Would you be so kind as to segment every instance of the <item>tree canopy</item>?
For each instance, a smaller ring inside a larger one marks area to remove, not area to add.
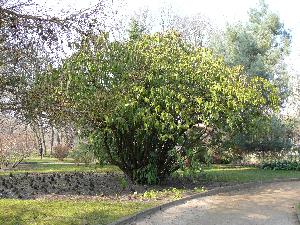
[[[88,132],[96,134],[102,150],[111,162],[119,166],[132,181],[143,183],[155,183],[162,180],[168,175],[179,167],[178,158],[184,156],[184,151],[178,147],[180,139],[186,131],[198,124],[215,128],[228,127],[242,127],[245,122],[253,116],[266,114],[277,107],[278,101],[276,89],[266,79],[255,77],[250,79],[244,75],[240,67],[228,67],[220,57],[216,59],[208,49],[200,48],[187,44],[177,32],[167,32],[147,35],[121,42],[109,40],[108,34],[101,35],[92,40],[88,39],[79,51],[66,61],[61,68],[53,72],[46,82],[50,92],[53,90],[51,99],[59,99],[65,111],[71,115],[80,127]]]
[[[291,36],[289,32],[281,21],[279,16],[271,11],[263,0],[261,0],[258,7],[250,9],[248,13],[248,20],[245,24],[241,22],[234,25],[227,25],[225,32],[215,37],[215,40],[211,42],[210,47],[217,53],[223,56],[226,64],[230,66],[243,65],[245,72],[248,76],[258,76],[267,79],[280,88],[281,96],[284,100],[289,93],[288,88],[288,76],[284,59],[289,54],[291,41]]]

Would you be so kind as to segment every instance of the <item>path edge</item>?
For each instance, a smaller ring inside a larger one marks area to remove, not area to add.
[[[134,222],[141,218],[143,218],[150,215],[162,210],[165,210],[172,207],[182,204],[186,203],[186,202],[196,198],[200,198],[214,195],[222,193],[226,193],[232,191],[236,191],[244,189],[253,188],[268,184],[273,183],[285,182],[300,181],[300,178],[290,178],[288,179],[276,179],[268,181],[251,182],[240,184],[234,185],[215,188],[211,190],[208,191],[195,194],[176,200],[166,203],[153,207],[149,208],[137,213],[130,216],[120,218],[120,219],[116,221],[109,224],[107,225],[126,225],[126,224]],[[300,224],[300,212],[298,212],[297,216]]]
[[[294,207],[296,207],[296,212],[298,220],[299,225],[300,223],[300,209],[298,208],[298,204]]]

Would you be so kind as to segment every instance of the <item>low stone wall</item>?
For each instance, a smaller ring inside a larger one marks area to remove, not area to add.
[[[121,184],[122,175],[111,173],[106,174],[77,172],[75,173],[29,173],[14,175],[13,174],[6,176],[0,176],[0,198],[17,198],[22,199],[35,198],[47,194],[72,195],[96,195],[105,196],[114,195],[117,193],[127,193],[131,191],[129,187],[124,188]]]

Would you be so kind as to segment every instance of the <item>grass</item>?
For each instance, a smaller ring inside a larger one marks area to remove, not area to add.
[[[160,201],[151,201],[146,203],[142,201],[136,202],[92,200],[72,199],[52,200],[48,199],[32,200],[0,199],[0,224],[11,225],[16,225],[20,224],[29,225],[53,225],[60,224],[65,225],[88,224],[106,224],[116,220],[122,217],[127,216],[160,203]],[[300,178],[300,171],[295,171],[265,170],[253,167],[238,167],[219,165],[215,165],[210,168],[205,168],[202,174],[204,181],[217,182],[222,182],[241,183],[255,181],[262,181],[286,178]],[[60,172],[97,172],[101,173],[106,172],[121,172],[119,168],[115,166],[108,166],[100,167],[95,165],[89,166],[73,164],[71,159],[68,159],[63,162],[59,162],[58,160],[51,158],[40,159],[36,158],[32,158],[24,161],[28,164],[24,164],[12,171],[0,172],[0,176],[10,173],[19,173],[32,172],[37,173]],[[150,190],[140,195],[141,199],[162,199],[166,197],[173,197],[174,200],[182,197],[186,190],[179,190],[174,188],[160,191]],[[206,191],[202,188],[197,188],[193,191],[198,192]],[[300,213],[300,203],[297,207]]]
[[[83,200],[24,200],[0,199],[0,224],[11,225],[60,225],[99,224],[107,224],[116,220],[122,217],[130,215],[147,208],[154,206],[156,203],[132,202],[108,201],[91,200],[87,201]]]
[[[14,169],[9,171],[0,171],[0,175],[7,175],[11,173],[13,174],[26,173],[48,173],[59,172],[63,173],[68,172],[96,172],[100,173],[111,172],[121,172],[119,168],[115,166],[109,165],[104,166],[94,165],[87,165],[81,164],[77,165],[72,159],[67,159],[63,161],[62,162],[54,158],[42,158],[44,159],[36,158],[30,158],[23,161],[25,162]]]
[[[122,217],[130,215],[142,210],[153,206],[159,202],[122,202],[118,201],[82,200],[67,199],[59,200],[29,200],[7,199],[0,199],[0,224],[11,225],[30,225],[53,225],[60,224],[64,225],[95,224],[106,224],[116,220]],[[0,175],[6,175],[11,173],[15,174],[22,173],[45,173],[58,172],[62,173],[67,172],[97,172],[101,173],[110,172],[121,172],[118,167],[109,165],[101,167],[96,165],[87,166],[82,164],[78,165],[74,164],[72,159],[67,159],[61,162],[54,158],[46,158],[42,159],[38,158],[31,158],[24,160],[25,164],[22,164],[12,171],[0,171]]]
[[[11,173],[13,174],[26,173],[48,173],[59,172],[63,173],[70,172],[96,172],[100,173],[111,172],[120,172],[120,170],[118,167],[110,165],[104,166],[102,167],[94,165],[90,165],[86,166],[87,165],[82,165],[56,164],[36,164],[32,165],[26,165],[18,167],[16,169],[9,171],[0,171],[0,175],[7,175]]]
[[[74,163],[74,159],[70,158],[65,158],[64,161],[60,161],[57,159],[56,158],[44,157],[42,159],[39,157],[30,157],[32,158],[28,158],[23,161],[23,162],[30,163],[62,163],[60,162],[69,163]]]
[[[169,189],[164,189],[159,191],[155,190],[150,190],[145,192],[139,196],[142,199],[149,199],[149,200],[153,199],[160,200],[168,198],[169,199],[175,200],[179,199],[183,197],[183,194],[185,190],[181,189],[173,188],[167,188]]]
[[[253,167],[236,167],[224,165],[215,165],[211,167],[204,169],[204,173],[202,172],[203,179],[206,181],[215,182],[229,182],[240,183],[256,181],[263,181],[276,179],[293,178],[300,178],[300,171],[269,170],[261,169]],[[36,158],[25,159],[26,164],[19,165],[18,167],[13,170],[9,171],[0,171],[0,175],[7,175],[11,173],[15,174],[22,173],[33,173],[70,172],[96,172],[100,173],[113,172],[122,173],[120,169],[116,166],[110,165],[103,166],[93,165],[82,165],[84,164],[76,165],[72,159],[67,159],[62,162],[54,158],[46,158],[42,159]]]
[[[214,167],[207,169],[204,170],[204,178],[206,181],[219,182],[231,182],[242,183],[256,181],[268,181],[276,179],[299,178],[300,178],[300,171],[293,171],[275,170],[277,171],[270,170],[266,170],[253,167],[239,167],[235,168],[229,167],[224,167],[214,166]]]

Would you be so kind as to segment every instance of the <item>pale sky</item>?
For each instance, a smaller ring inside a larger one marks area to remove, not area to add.
[[[162,9],[171,7],[173,11],[180,15],[191,15],[199,13],[202,14],[210,19],[212,23],[220,27],[224,26],[227,22],[231,23],[239,21],[245,21],[247,18],[247,11],[258,4],[259,0],[183,0],[107,0],[115,2],[113,4],[120,4],[123,6],[118,9],[124,11],[127,14],[132,14],[142,9],[149,9],[154,14],[158,16]],[[265,0],[271,10],[279,15],[286,28],[289,29],[292,35],[292,50],[291,55],[287,61],[291,70],[295,70],[295,73],[300,74],[300,11],[299,13],[300,5],[300,1],[296,0]],[[67,8],[70,7],[79,9],[82,8],[87,8],[90,4],[95,4],[99,0],[43,0],[47,5],[51,5],[57,7],[63,7]],[[41,4],[41,0],[36,1]]]
[[[228,22],[230,23],[240,21],[245,21],[247,18],[247,13],[249,9],[254,7],[258,4],[259,0],[193,0],[126,0],[128,10],[133,11],[143,8],[149,8],[150,10],[159,12],[162,7],[166,6],[170,6],[178,13],[182,15],[188,15],[200,13],[206,16],[214,23],[219,26],[223,26]],[[266,2],[269,6],[271,10],[279,15],[286,28],[289,29],[292,35],[292,51],[288,61],[290,68],[295,70],[300,75],[300,11],[299,13],[300,5],[300,1],[296,0],[266,0]]]

